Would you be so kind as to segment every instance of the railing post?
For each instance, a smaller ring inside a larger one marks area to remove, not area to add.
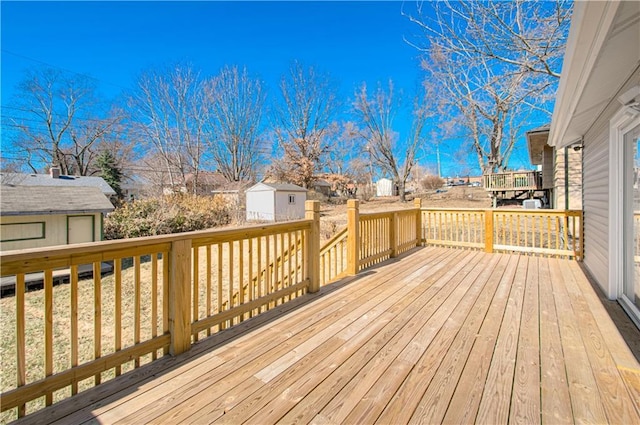
[[[169,352],[174,356],[189,350],[191,346],[191,322],[190,318],[191,308],[191,239],[172,241],[169,263],[170,276],[169,281],[169,295],[168,299],[169,305],[169,330],[171,338]]]
[[[391,248],[390,258],[393,258],[397,256],[398,245],[398,241],[397,220],[397,215],[395,211],[389,216],[390,224],[389,228],[390,232],[389,238],[390,236],[390,250]]]
[[[423,242],[422,231],[422,198],[414,198],[414,206],[416,209],[416,246],[422,246]]]
[[[359,200],[351,199],[347,201],[347,226],[348,230],[347,237],[347,273],[352,276],[357,274],[359,270],[359,255],[360,239],[359,216]]]
[[[489,253],[493,253],[493,232],[494,234],[493,225],[493,210],[485,210],[485,252]]]
[[[305,218],[313,221],[310,232],[309,237],[307,241],[309,245],[307,246],[308,257],[306,261],[308,265],[308,275],[310,282],[308,291],[311,293],[318,292],[320,285],[320,202],[316,200],[309,200],[305,202]]]

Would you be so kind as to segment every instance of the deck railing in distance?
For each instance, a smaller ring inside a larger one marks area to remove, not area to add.
[[[149,362],[168,353],[177,354],[186,351],[201,337],[233,325],[307,292],[318,291],[319,259],[319,206],[317,201],[308,201],[306,219],[290,222],[223,230],[203,231],[152,237],[15,251],[0,253],[0,275],[15,279],[15,302],[9,311],[2,311],[3,329],[14,328],[15,332],[3,332],[3,378],[0,404],[2,412],[14,410],[13,418],[20,417]],[[25,292],[26,283],[34,279],[43,281],[43,291]],[[54,280],[66,274],[69,285],[54,285]],[[94,271],[87,279],[79,275],[87,265]],[[102,276],[101,269],[107,264],[114,273]]]
[[[582,260],[583,254],[582,211],[547,210],[543,209],[523,210],[492,209],[488,210],[470,209],[438,209],[422,208],[424,228],[424,236],[426,244],[476,249],[482,249],[488,252],[517,252],[525,254],[553,256]]]
[[[542,189],[542,177],[540,172],[536,171],[521,171],[517,172],[508,172],[487,174],[483,175],[483,185],[486,191],[504,191],[537,190]]]

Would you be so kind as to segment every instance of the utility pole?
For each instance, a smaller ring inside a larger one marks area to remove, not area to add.
[[[436,147],[437,163],[437,167],[438,177],[442,179],[441,168],[440,155],[440,151],[439,147],[440,143],[438,142],[436,142]]]

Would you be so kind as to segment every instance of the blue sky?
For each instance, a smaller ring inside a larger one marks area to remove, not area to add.
[[[145,69],[178,61],[188,61],[205,74],[214,75],[224,65],[243,65],[264,80],[271,95],[276,95],[278,81],[294,59],[330,73],[340,86],[342,96],[347,101],[363,81],[372,84],[392,78],[396,85],[409,94],[420,81],[421,73],[418,63],[419,52],[404,41],[402,37],[411,37],[417,28],[401,15],[402,2],[65,2],[1,2],[2,39],[1,82],[3,107],[10,103],[25,69],[44,64],[95,77],[101,94],[107,97],[115,97],[134,86],[138,74]],[[457,149],[454,143],[443,150],[443,174],[455,173],[456,166],[448,164],[447,156]],[[516,167],[526,160],[526,152],[515,152],[510,166]],[[435,154],[422,157],[422,165],[434,167]],[[2,150],[7,153],[9,148],[3,136]],[[470,155],[470,166],[476,165]]]

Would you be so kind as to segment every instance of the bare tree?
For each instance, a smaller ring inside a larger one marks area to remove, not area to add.
[[[425,53],[422,65],[427,74],[427,84],[439,92],[437,96],[441,116],[456,124],[450,127],[460,130],[458,135],[470,140],[483,173],[504,170],[523,125],[531,125],[526,119],[526,114],[541,112],[543,116],[550,116],[553,96],[560,71],[571,11],[570,3],[562,0],[555,2],[530,2],[518,0],[507,2],[444,2],[418,3],[414,14],[404,12],[422,31],[422,37],[408,41]]]
[[[210,136],[206,131],[206,125],[209,119],[210,109],[210,99],[206,94],[205,83],[191,66],[177,65],[169,68],[148,71],[139,78],[137,89],[130,101],[130,107],[133,112],[133,122],[140,134],[140,138],[159,155],[163,163],[164,172],[168,179],[168,183],[173,190],[184,186],[186,174],[192,173],[194,177],[194,192],[198,185],[198,176],[204,159],[206,138]]]
[[[288,75],[282,77],[280,87],[283,100],[274,108],[275,136],[282,154],[281,158],[275,161],[268,173],[309,188],[314,181],[314,174],[321,169],[321,161],[327,152],[330,132],[335,131],[336,125],[332,122],[338,107],[336,89],[327,75],[321,73],[312,67],[305,68],[300,63],[295,62],[291,65]]]
[[[446,55],[481,57],[499,62],[511,68],[552,77],[559,78],[572,10],[572,2],[565,0],[558,0],[551,2],[533,2],[524,0],[473,2],[463,2],[443,0],[436,2],[417,2],[415,12],[408,12],[403,8],[403,14],[421,29],[425,37],[418,40],[408,39],[409,43],[424,52],[429,52],[434,41]]]
[[[361,154],[364,148],[365,143],[361,136],[361,131],[354,122],[347,121],[339,125],[336,131],[332,133],[331,147],[328,152],[328,161],[326,161],[326,170],[332,174],[343,175],[349,177],[354,177],[353,160]]]
[[[241,71],[236,67],[226,67],[209,83],[207,92],[210,109],[210,124],[212,128],[212,137],[208,145],[217,169],[228,181],[236,182],[254,179],[256,175],[256,165],[259,161],[262,154],[261,149],[261,123],[265,97],[261,81],[250,76],[244,67]]]
[[[117,113],[104,114],[104,103],[96,98],[94,82],[88,77],[76,74],[71,75],[51,68],[42,68],[29,72],[19,86],[19,98],[7,109],[12,112],[10,118],[13,127],[19,129],[17,144],[26,154],[25,162],[35,173],[47,166],[60,167],[62,174],[87,175],[90,171],[96,156],[96,145],[106,141],[106,137],[113,127],[121,121],[122,115]]]
[[[386,89],[379,85],[373,95],[369,95],[365,83],[357,93],[354,107],[362,125],[362,136],[367,142],[373,163],[391,176],[399,191],[400,199],[405,202],[405,189],[406,183],[416,162],[417,152],[424,140],[423,132],[428,114],[426,108],[422,102],[416,98],[413,105],[413,114],[411,128],[405,140],[398,142],[398,134],[393,128],[395,116],[402,103],[394,90],[393,82],[390,80]]]

